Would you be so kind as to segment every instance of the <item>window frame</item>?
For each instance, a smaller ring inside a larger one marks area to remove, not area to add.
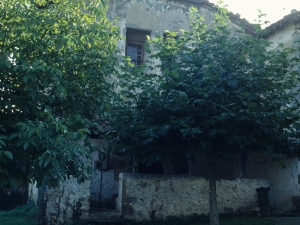
[[[139,58],[138,51],[137,47],[135,52],[136,54],[136,59],[132,59],[131,57],[131,61],[135,66],[139,66],[144,64],[144,44],[136,42],[127,42],[126,40],[126,43],[125,56],[129,56],[129,57],[131,56],[127,53],[128,51],[128,44],[131,45],[135,45],[136,47],[140,46],[141,48],[141,56],[140,54],[141,59],[139,61],[138,56]]]

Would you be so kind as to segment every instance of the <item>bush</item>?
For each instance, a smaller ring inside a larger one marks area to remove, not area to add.
[[[27,203],[28,199],[28,188],[26,187],[19,187],[21,188],[14,189],[12,188],[0,189],[0,210],[11,210],[16,207],[21,205],[25,205]]]

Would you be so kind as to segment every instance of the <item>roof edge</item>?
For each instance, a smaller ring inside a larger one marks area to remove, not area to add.
[[[300,23],[300,11],[294,10],[292,10],[291,13],[283,17],[283,18],[267,27],[264,29],[266,33],[264,36],[264,38],[267,38],[271,36],[278,30],[282,29],[288,25],[288,24],[293,23]]]
[[[242,24],[246,27],[245,28],[246,33],[254,33],[255,31],[254,27],[253,26],[250,22],[243,18],[243,20],[240,16],[240,14],[233,14],[230,10],[228,15],[230,20],[235,24],[239,26]],[[174,1],[187,3],[191,3],[197,5],[201,5],[210,10],[214,12],[217,12],[217,5],[213,3],[209,2],[209,0],[172,0]]]

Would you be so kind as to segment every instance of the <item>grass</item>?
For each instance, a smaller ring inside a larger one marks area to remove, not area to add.
[[[123,224],[125,225],[209,225],[209,220],[207,216],[201,215],[202,216],[196,215],[191,215],[193,216],[183,217],[168,217],[164,220],[146,221],[137,222],[133,221],[127,221]],[[220,216],[220,225],[275,225],[278,224],[274,221],[265,219],[246,217],[240,217],[229,215],[230,216],[226,215],[227,216]]]
[[[224,219],[223,223],[221,219],[221,224],[224,225],[274,225],[278,224],[277,222],[269,220],[264,219],[252,218],[235,218],[227,221],[225,220]]]
[[[28,205],[20,206],[12,210],[8,211],[0,211],[0,225],[37,225],[36,218],[36,209],[34,205],[30,204]],[[180,217],[170,216],[163,220],[145,221],[138,221],[140,222],[129,220],[125,220],[122,225],[209,225],[209,220],[207,216],[201,215],[193,215],[185,217]],[[264,219],[247,217],[239,217],[231,215],[222,216],[221,214],[220,219],[220,224],[223,225],[274,225],[278,224],[274,221]],[[69,225],[93,225],[82,221],[75,222],[75,221],[68,224]]]
[[[12,210],[8,211],[0,211],[0,224],[3,225],[35,225],[36,223],[36,209],[34,205],[32,204],[27,204],[29,205],[19,206]]]

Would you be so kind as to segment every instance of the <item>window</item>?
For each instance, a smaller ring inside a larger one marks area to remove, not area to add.
[[[137,66],[140,65],[142,65],[144,61],[144,43],[146,42],[147,38],[147,36],[150,36],[150,31],[127,28],[126,35],[126,50],[125,55],[130,57],[133,64]]]
[[[143,63],[143,46],[142,44],[134,43],[127,43],[126,50],[126,56],[129,56],[131,58],[131,62],[136,66],[138,65],[142,65]]]

